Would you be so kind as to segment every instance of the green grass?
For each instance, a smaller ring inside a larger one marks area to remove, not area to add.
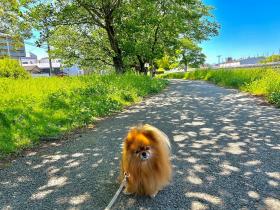
[[[203,80],[211,82],[220,86],[234,88],[251,93],[251,94],[261,96],[265,96],[269,102],[274,104],[280,108],[280,71],[275,69],[267,68],[250,68],[248,69],[228,69],[210,70],[212,69],[204,70],[197,70],[192,72],[182,73],[167,74],[162,76],[161,78],[171,78],[197,80]]]
[[[4,157],[12,153],[17,152],[24,148],[29,147],[39,142],[40,137],[52,137],[79,127],[92,123],[96,118],[101,117],[122,109],[123,107],[139,101],[145,96],[151,94],[159,92],[167,85],[167,81],[143,76],[138,76],[131,74],[127,74],[121,76],[117,75],[73,77],[53,78],[19,79],[0,78],[0,157]]]

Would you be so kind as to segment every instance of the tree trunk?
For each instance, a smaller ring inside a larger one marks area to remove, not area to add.
[[[117,73],[121,74],[124,73],[124,67],[123,62],[121,49],[120,49],[117,38],[115,32],[115,31],[112,24],[113,17],[110,15],[106,17],[105,18],[105,23],[106,31],[108,35],[108,40],[109,38],[110,45],[115,54],[115,55],[113,58],[113,62],[116,72]]]
[[[186,63],[184,66],[184,72],[187,72],[188,68],[188,65]]]
[[[143,75],[147,75],[147,69],[145,67],[145,62],[143,61],[139,55],[137,55],[138,60],[139,62],[140,72],[143,73],[145,74]]]
[[[153,65],[151,72],[152,77],[155,77],[156,71],[156,67]]]
[[[113,57],[113,64],[115,68],[116,72],[116,73],[121,74],[123,74],[125,71],[124,70],[122,58],[122,55],[117,55]]]

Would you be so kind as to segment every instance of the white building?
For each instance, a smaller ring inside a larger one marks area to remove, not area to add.
[[[49,59],[50,58],[46,57],[39,59],[36,57],[38,56],[32,53],[29,53],[29,56],[21,58],[21,62],[23,67],[27,70],[30,71],[30,69],[40,69],[40,74],[45,75],[49,74],[50,70],[50,64]],[[81,75],[85,74],[84,73],[84,71],[80,69],[77,65],[75,65],[69,68],[63,68],[60,59],[52,59],[51,61],[53,70],[52,74],[60,74],[63,72],[70,76]],[[35,73],[38,74],[38,72]]]
[[[236,67],[240,66],[240,61],[233,61],[231,62],[230,62],[219,64],[219,67],[223,68],[232,67]]]
[[[13,40],[12,36],[8,35],[9,34],[0,33],[0,57],[3,57],[8,56],[14,59],[19,59],[26,56],[25,45],[24,46],[23,41],[22,39],[19,47],[18,44],[20,44],[15,42],[17,41]]]
[[[238,67],[242,67],[258,65],[261,60],[265,59],[265,57],[249,57],[244,59],[234,60],[230,57],[228,58],[227,58],[225,63],[223,63],[219,64],[219,67],[222,68]]]
[[[25,57],[22,57],[21,60],[22,65],[25,66],[37,64],[38,60],[37,59],[37,55],[36,55],[32,53],[28,53],[30,54]]]
[[[45,73],[45,71],[49,71],[50,69],[50,65],[49,58],[47,57],[40,59],[37,64],[39,68],[43,70]],[[61,60],[59,59],[53,59],[51,60],[53,71],[54,69],[54,72],[60,71],[62,66],[61,64]]]

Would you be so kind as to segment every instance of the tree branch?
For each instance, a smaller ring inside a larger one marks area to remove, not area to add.
[[[84,3],[80,0],[77,0],[78,4],[86,10],[92,18],[96,25],[100,27],[105,28],[105,26],[98,18],[102,17],[98,15],[100,14],[95,12],[97,11],[97,10]]]

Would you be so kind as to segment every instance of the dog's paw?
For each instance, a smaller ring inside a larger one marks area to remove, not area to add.
[[[126,187],[123,191],[123,194],[127,195],[131,195],[133,193],[126,190],[128,189]]]
[[[153,193],[155,194],[150,195],[151,198],[155,198],[158,193],[158,192]]]

